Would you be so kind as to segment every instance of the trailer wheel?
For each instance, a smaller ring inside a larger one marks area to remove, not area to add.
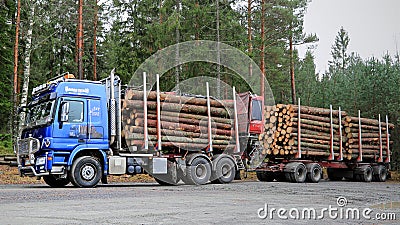
[[[77,159],[76,159],[72,166],[70,173],[71,182],[76,186],[79,187],[86,187],[84,188],[94,187],[98,184],[101,179],[102,175],[102,168],[100,163],[96,158],[89,156],[84,156]]]
[[[307,180],[308,182],[317,183],[321,180],[322,176],[322,170],[321,166],[317,163],[311,163],[306,165],[307,169]]]
[[[357,181],[367,182],[371,182],[373,177],[373,170],[371,166],[369,165],[365,165],[363,166],[357,167],[354,171],[354,179]]]
[[[187,180],[185,180],[187,184],[191,184],[200,185],[206,184],[209,180],[211,176],[211,167],[209,163],[205,158],[201,157],[196,157],[192,162],[190,166],[187,166],[186,175]]]
[[[256,171],[256,174],[259,181],[267,182],[271,182],[274,181],[275,178],[273,172],[261,171]]]
[[[65,186],[69,184],[70,182],[70,180],[66,178],[60,178],[53,175],[46,175],[48,176],[43,176],[43,178],[46,184],[47,184],[51,187],[56,188],[60,188]]]
[[[374,166],[373,169],[373,180],[379,182],[385,182],[387,179],[387,168],[383,165],[377,165],[379,166]]]
[[[306,180],[307,170],[306,166],[303,163],[299,162],[295,162],[291,163],[288,163],[285,167],[284,172],[285,170],[285,175],[288,181],[296,183],[302,183]]]
[[[217,161],[215,173],[213,170],[211,181],[212,179],[212,183],[219,184],[231,183],[234,179],[236,175],[236,170],[234,162],[230,159],[225,157]]]
[[[163,186],[170,186],[177,185],[180,179],[178,176],[178,174],[176,164],[175,162],[168,161],[167,164],[167,174],[165,174],[155,175],[154,178],[156,181],[158,183]]]

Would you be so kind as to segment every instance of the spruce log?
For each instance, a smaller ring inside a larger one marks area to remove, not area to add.
[[[205,96],[203,97],[193,96],[195,97],[185,96],[173,95],[164,93],[160,93],[160,99],[162,102],[177,103],[196,105],[206,106],[207,104],[207,100]],[[127,99],[130,100],[143,100],[144,94],[144,92],[130,89],[131,90],[127,90],[128,96],[127,94]],[[213,107],[225,108],[223,107],[233,108],[233,102],[223,101],[219,101],[214,99],[210,99],[210,105]],[[149,91],[147,97],[148,101],[156,101],[157,97],[157,93],[154,91]]]
[[[173,122],[180,123],[196,125],[204,124],[202,125],[206,126],[208,122],[207,120],[203,120],[184,118],[167,116],[162,113],[161,114],[161,121]],[[230,129],[233,127],[229,124],[220,123],[213,121],[212,123],[213,127],[214,125],[219,129]],[[148,117],[148,119],[152,119],[156,120],[157,119],[157,115],[152,113],[147,115]],[[142,113],[137,113],[136,116],[136,118],[144,118],[144,114]]]
[[[331,149],[330,145],[318,144],[306,142],[301,142],[301,146],[304,147],[308,147],[313,148],[320,151],[326,151]],[[333,146],[333,150],[339,150],[339,147],[337,146]],[[298,143],[296,139],[295,144],[296,146]]]
[[[315,121],[325,122],[326,123],[330,123],[330,121],[331,121],[329,116],[323,116],[313,115],[305,114],[301,114],[301,119],[307,119]],[[337,118],[333,118],[332,121],[333,123],[338,125],[339,123],[339,119]],[[298,118],[298,114],[296,112],[294,115],[294,118]],[[342,117],[342,125],[345,125],[346,123]]]
[[[300,112],[303,114],[307,114],[325,116],[330,115],[330,109],[320,108],[305,106],[301,106],[301,108]],[[333,116],[338,117],[339,113],[339,110],[332,110],[332,112]],[[298,112],[298,105],[292,105],[293,110],[294,112]],[[345,111],[341,111],[343,117],[347,116],[347,114]]]
[[[183,131],[195,132],[199,133],[201,132],[203,133],[207,133],[207,126],[204,127],[202,126],[193,125],[176,123],[171,122],[161,121],[161,128],[164,129],[174,130],[175,129]],[[232,136],[232,130],[225,130],[212,128],[212,133],[215,134],[228,136]],[[156,127],[157,123],[157,120],[148,120],[148,126],[151,127]],[[141,128],[144,124],[144,123],[143,119],[139,119],[137,122],[136,126],[141,126]]]
[[[162,147],[178,148],[182,148],[185,150],[193,150],[197,151],[203,149],[204,149],[208,146],[203,144],[189,143],[167,142],[162,142]],[[231,150],[235,148],[235,146],[233,145],[213,145],[214,150],[215,149],[226,150]],[[144,141],[142,140],[131,140],[129,144],[127,143],[130,146],[142,146],[144,145]],[[150,142],[151,145],[155,145],[156,144],[155,142],[153,143]]]
[[[206,144],[210,143],[209,142],[207,137],[201,138],[190,138],[186,137],[170,136],[165,136],[165,135],[160,138],[164,142],[170,142],[189,143]],[[135,133],[131,133],[125,136],[126,141],[127,140],[144,140],[144,135],[142,134]],[[228,145],[230,141],[222,140],[213,140],[212,143],[216,145]],[[148,138],[149,141],[156,141],[158,140],[156,135],[149,135]]]
[[[364,118],[360,118],[361,120],[361,124],[376,126],[379,126],[379,120],[375,119]],[[352,122],[356,124],[358,124],[359,118],[357,117],[350,117],[351,121]],[[392,129],[394,128],[394,124],[390,123],[388,124],[390,129]],[[386,127],[386,122],[382,122],[381,120],[381,125],[382,127]]]
[[[173,136],[183,137],[194,138],[207,138],[209,134],[205,133],[188,132],[177,130],[162,129],[161,132],[162,135]],[[232,140],[232,137],[230,136],[219,135],[213,134],[212,138],[216,140]],[[144,127],[140,127],[136,126],[135,127],[131,127],[132,131],[131,133],[143,134],[144,130]],[[148,130],[148,134],[152,135],[156,135],[157,133],[157,129],[155,128],[149,127]]]
[[[191,105],[187,104],[171,103],[161,103],[161,111],[178,112],[188,113],[192,114],[196,114],[207,115],[207,106]],[[221,117],[228,118],[229,116],[229,112],[224,108],[222,108],[210,107],[211,115]],[[143,101],[137,100],[131,100],[127,101],[124,101],[125,106],[122,106],[131,109],[141,109],[145,106],[143,106]],[[153,101],[149,101],[148,103],[147,101],[147,108],[151,110],[156,110],[157,104],[157,103]]]
[[[329,127],[330,129],[331,125],[330,123],[329,123],[318,121],[311,120],[307,119],[302,119],[300,120],[301,124],[307,124],[311,125],[325,127]],[[332,124],[332,127],[335,129],[339,129],[339,125],[335,124]],[[296,122],[297,124],[298,120],[297,118],[293,118],[292,120],[295,124]]]

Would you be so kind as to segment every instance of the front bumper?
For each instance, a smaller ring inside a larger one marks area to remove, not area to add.
[[[19,165],[18,168],[20,176],[25,176],[34,177],[50,175],[50,174],[55,175],[61,175],[65,174],[66,169],[65,166],[53,166],[51,172],[50,171],[46,171],[44,168],[40,168],[40,166],[23,166]],[[39,167],[38,170],[34,167]]]

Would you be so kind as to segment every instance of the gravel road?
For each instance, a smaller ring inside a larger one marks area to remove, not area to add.
[[[160,186],[154,183],[128,183],[101,185],[96,188],[86,189],[81,189],[70,186],[59,189],[53,189],[43,185],[0,185],[0,224],[339,224],[399,224],[400,218],[400,183],[373,183],[337,182],[322,181],[317,184],[298,184],[283,182],[238,182],[222,185],[211,184],[200,186],[183,185],[170,187]],[[364,217],[360,213],[360,219],[346,218],[344,213],[340,216],[340,210],[346,213],[349,208],[356,209],[361,213],[367,208],[373,212],[365,214],[371,218]],[[308,214],[304,214],[306,218],[302,220],[301,216],[305,209],[315,209],[316,216],[325,215],[322,219],[307,218]],[[397,220],[375,220],[377,214],[389,217],[394,215]],[[323,211],[324,208],[333,210],[331,217],[328,211]],[[344,197],[341,202],[337,202],[338,197]],[[297,210],[300,216],[296,219],[291,217],[296,217]],[[273,212],[265,215],[265,211],[271,212],[275,208]],[[279,208],[283,208],[279,216]]]

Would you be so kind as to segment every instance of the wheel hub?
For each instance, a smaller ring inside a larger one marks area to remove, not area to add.
[[[81,174],[83,179],[88,180],[90,180],[94,178],[95,174],[95,168],[94,170],[93,166],[89,165],[85,165],[82,169]]]
[[[205,178],[207,173],[207,170],[205,166],[206,165],[200,164],[198,165],[197,165],[195,170],[196,176],[200,179],[201,179]]]

